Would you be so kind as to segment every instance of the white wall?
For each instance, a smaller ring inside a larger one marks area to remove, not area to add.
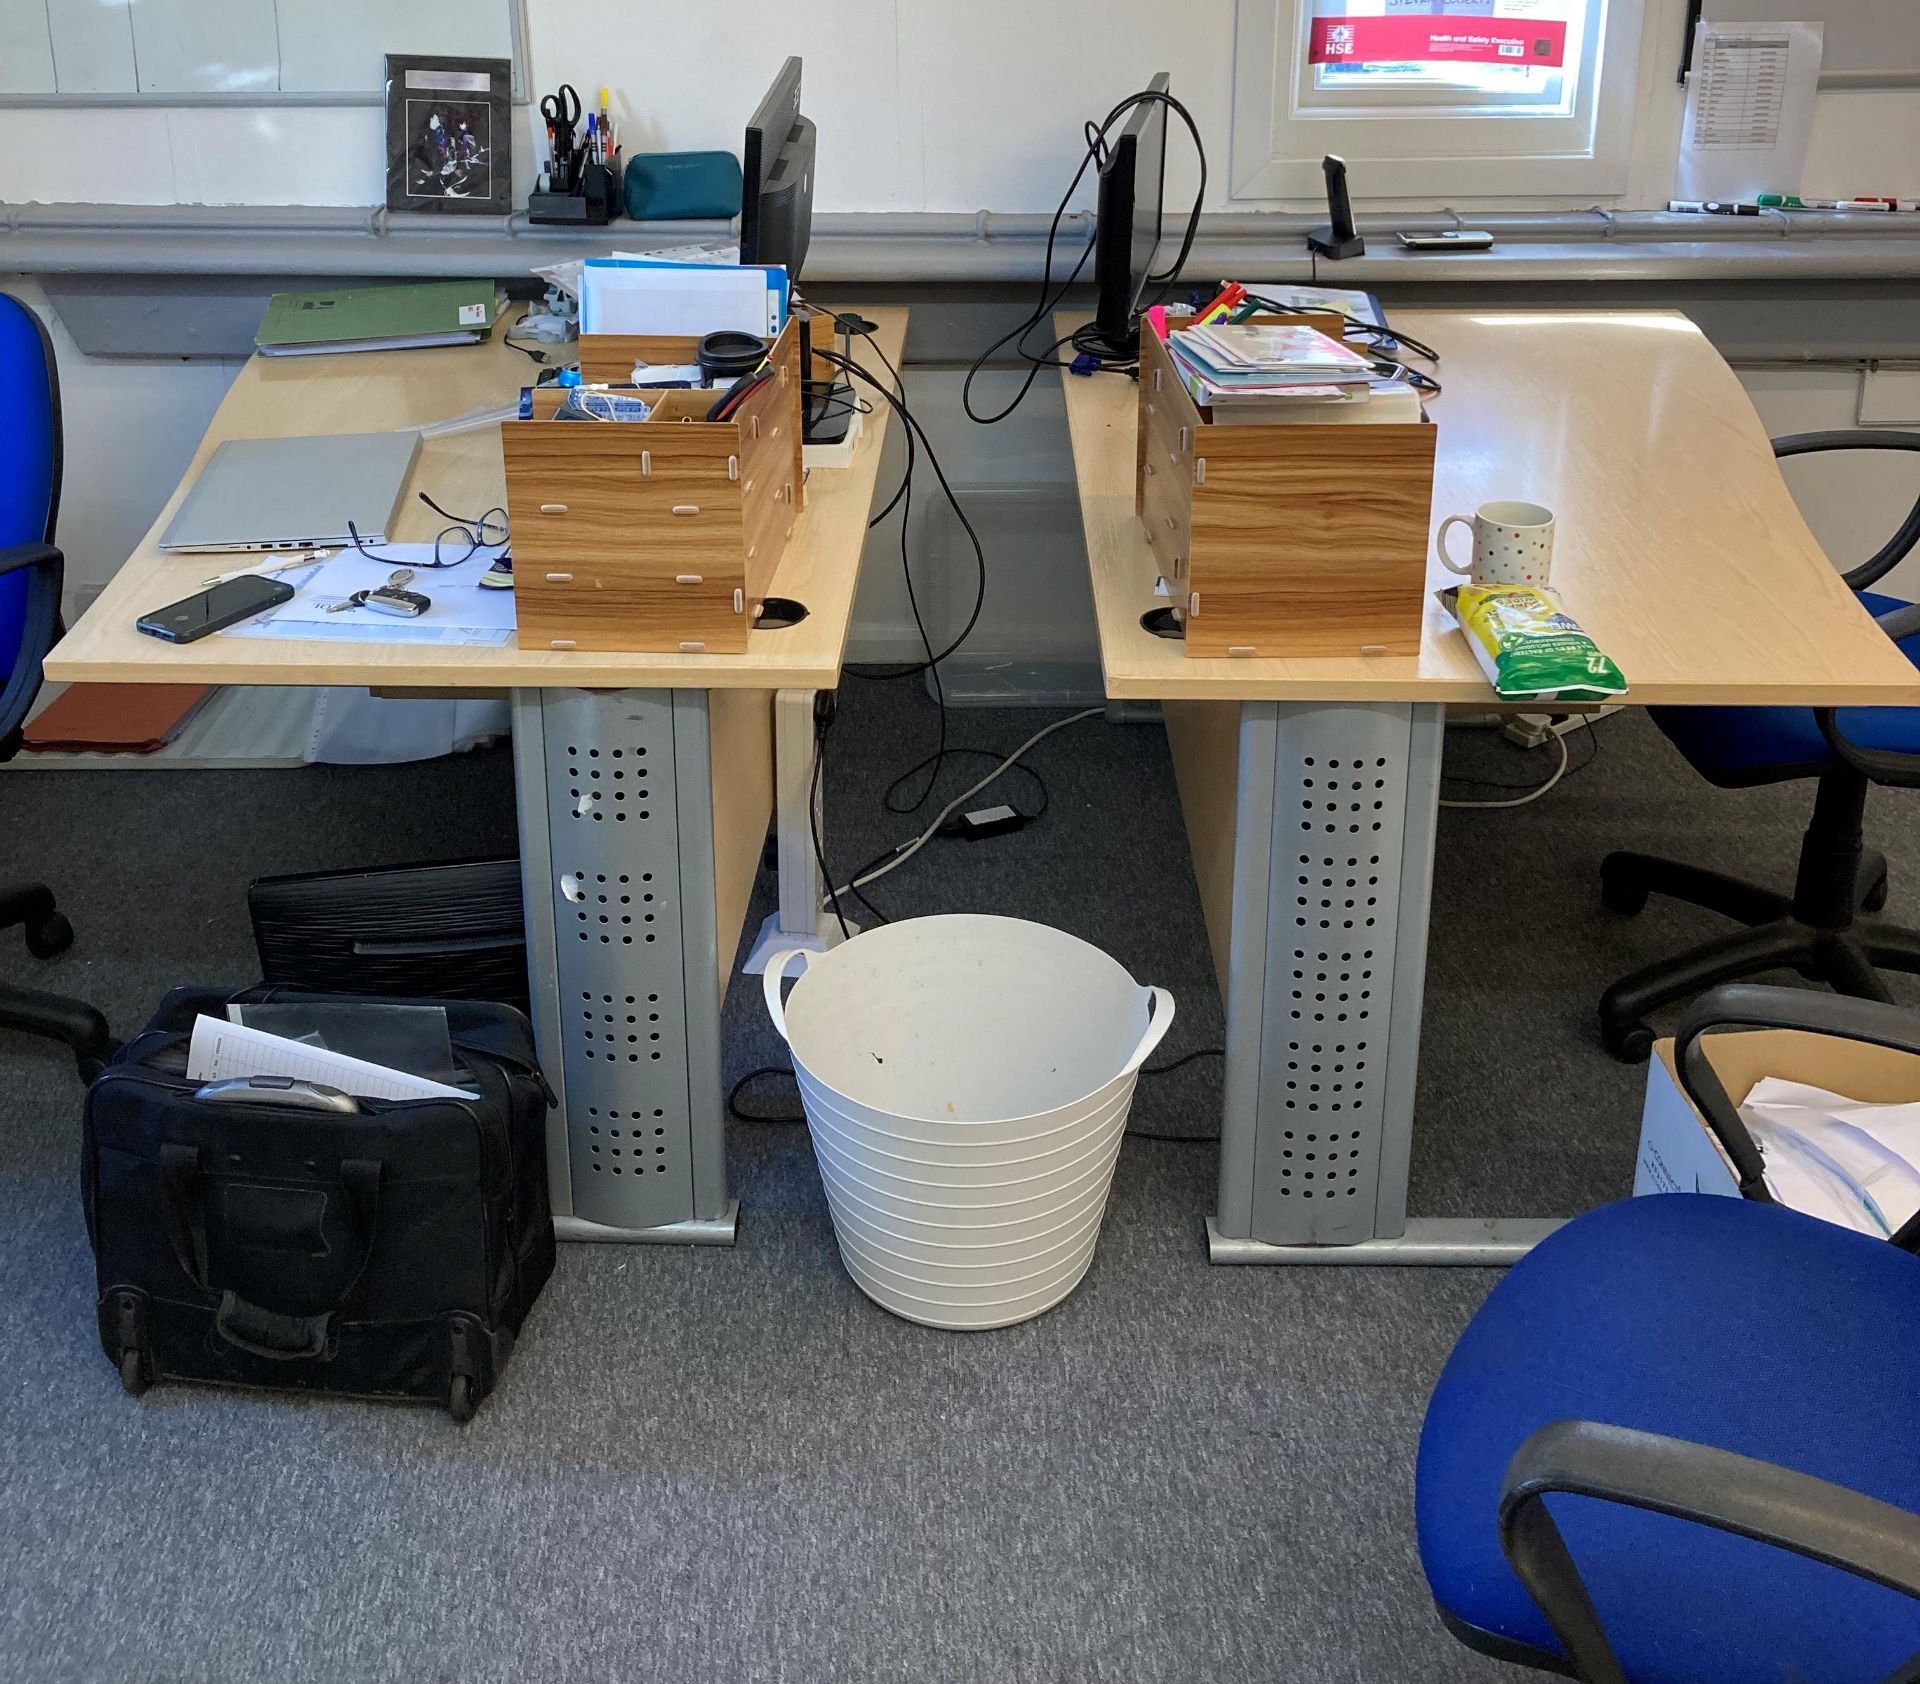
[[[738,148],[744,121],[785,54],[806,58],[806,108],[821,130],[817,205],[822,211],[1051,211],[1080,153],[1080,125],[1163,68],[1201,126],[1212,165],[1208,205],[1225,210],[1235,0],[1189,0],[1175,11],[1159,0],[967,0],[823,0],[803,9],[786,0],[527,0],[531,87],[539,95],[566,78],[590,95],[603,81],[613,86],[628,149]],[[384,115],[377,107],[261,108],[123,108],[77,118],[56,110],[0,110],[0,201],[366,205],[384,200]],[[1821,94],[1804,186],[1816,194],[1874,191],[1920,195],[1920,90]],[[1670,196],[1683,99],[1673,75],[1686,0],[1648,0],[1628,205],[1660,205]],[[522,194],[532,177],[538,116],[532,105],[518,110],[516,177]],[[1194,185],[1187,147],[1178,137],[1170,149],[1169,203],[1185,204]],[[1394,204],[1387,181],[1355,180],[1356,198]]]
[[[94,359],[83,356],[33,280],[0,274],[0,285],[35,309],[49,325],[60,375],[64,429],[64,483],[56,537],[65,556],[68,600],[72,608],[83,607],[129,555],[179,481],[241,363],[231,359]]]
[[[1781,468],[1795,499],[1824,548],[1842,570],[1860,564],[1885,543],[1920,496],[1920,453],[1846,453],[1789,458]],[[1854,427],[1861,377],[1852,370],[1817,368],[1741,370],[1741,379],[1770,435]],[[1906,600],[1920,600],[1920,553],[1895,568],[1878,588]]]

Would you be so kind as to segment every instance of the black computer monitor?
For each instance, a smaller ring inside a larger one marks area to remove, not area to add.
[[[809,242],[816,138],[814,125],[800,114],[802,59],[797,56],[788,58],[746,127],[742,161],[744,178],[741,232],[741,262],[752,263],[784,265],[790,281],[798,281]]]
[[[1148,300],[1143,299],[1161,236],[1168,107],[1163,99],[1142,99],[1112,142],[1100,171],[1095,242],[1096,327],[1101,339],[1117,349],[1129,349],[1137,344],[1138,314]],[[1165,95],[1169,90],[1169,74],[1161,71],[1147,84],[1147,92]]]

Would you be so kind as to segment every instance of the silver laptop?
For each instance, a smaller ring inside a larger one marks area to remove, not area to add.
[[[417,430],[273,439],[234,439],[221,444],[196,480],[159,542],[162,551],[269,550],[341,545],[350,541],[349,521],[365,543],[387,541],[422,440]]]

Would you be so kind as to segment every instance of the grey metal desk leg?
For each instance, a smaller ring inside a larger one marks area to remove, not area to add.
[[[1442,709],[1434,705],[1246,703],[1241,715],[1227,1033],[1228,1053],[1217,1216],[1209,1223],[1209,1252],[1214,1262],[1510,1262],[1553,1225],[1480,1221],[1407,1223],[1406,1192],[1418,1058],[1443,728]]]
[[[738,1210],[726,1192],[724,1116],[720,1086],[711,772],[705,692],[520,690],[513,702],[517,794],[536,1039],[543,1067],[560,1102],[550,1118],[549,1170],[556,1229],[562,1239],[731,1244]]]

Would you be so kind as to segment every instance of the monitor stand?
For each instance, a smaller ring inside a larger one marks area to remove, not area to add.
[[[809,446],[836,446],[845,442],[855,411],[855,393],[850,381],[835,379],[803,381],[803,443]]]
[[[818,379],[810,375],[813,364],[812,335],[813,316],[809,313],[801,319],[799,333],[800,366],[802,374],[803,441],[805,445],[838,446],[846,440],[856,406],[852,382],[844,378]]]

